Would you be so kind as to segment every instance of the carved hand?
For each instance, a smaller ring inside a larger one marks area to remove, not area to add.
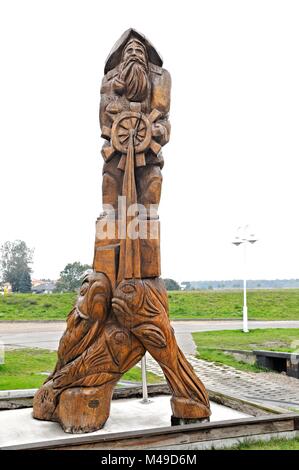
[[[166,131],[165,127],[161,124],[157,123],[153,123],[152,128],[152,136],[155,137],[164,137],[166,132]]]

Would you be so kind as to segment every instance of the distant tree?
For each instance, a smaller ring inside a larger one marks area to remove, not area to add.
[[[19,292],[23,293],[27,293],[31,292],[32,286],[30,274],[28,271],[23,271],[25,272],[21,273],[19,280]]]
[[[83,274],[86,270],[92,267],[86,264],[82,264],[79,262],[74,262],[66,265],[63,271],[60,272],[60,277],[56,284],[55,291],[59,292],[70,291],[74,291],[80,287],[81,283],[81,279]]]
[[[10,283],[13,292],[31,292],[31,279],[30,274],[32,271],[30,267],[33,260],[33,249],[28,248],[25,242],[20,240],[17,240],[12,242],[7,241],[2,245],[0,250],[1,252],[0,268],[1,268],[2,281]]]
[[[165,286],[167,290],[167,291],[180,290],[180,286],[175,280],[171,279],[164,279]]]

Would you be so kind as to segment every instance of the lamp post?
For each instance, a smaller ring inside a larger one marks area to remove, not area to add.
[[[248,226],[244,226],[244,232],[245,236],[241,237],[237,236],[235,238],[232,242],[235,246],[243,245],[243,259],[244,267],[243,290],[243,332],[247,333],[249,332],[248,325],[248,318],[247,297],[247,287],[246,264],[246,247],[248,243],[253,244],[258,240],[253,233],[246,237],[246,230],[248,230]],[[238,230],[242,228],[240,226]]]
[[[142,381],[142,398],[141,403],[145,404],[149,404],[150,403],[150,399],[149,401],[148,397],[147,381],[146,374],[146,356],[144,355],[141,360]]]

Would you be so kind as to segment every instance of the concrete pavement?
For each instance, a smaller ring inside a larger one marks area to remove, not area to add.
[[[50,321],[48,322],[0,322],[0,341],[4,344],[6,349],[26,348],[37,347],[52,350],[57,350],[59,340],[66,326],[65,322]],[[190,333],[200,331],[225,330],[236,330],[242,328],[242,322],[238,320],[196,320],[184,321],[179,320],[172,322],[179,345],[184,352],[188,354],[195,354],[195,346]],[[299,321],[249,321],[249,329],[262,328],[299,328]]]
[[[187,354],[187,359],[193,367],[200,378],[208,389],[239,398],[262,404],[266,406],[282,408],[289,410],[299,410],[299,394],[298,379],[271,372],[257,373],[238,370],[232,367],[226,365],[209,362],[196,358],[192,355]],[[154,373],[162,378],[164,377],[162,370],[155,360],[147,353],[147,370]],[[140,362],[136,365],[140,367]]]

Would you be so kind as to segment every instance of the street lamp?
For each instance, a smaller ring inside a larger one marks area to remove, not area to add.
[[[235,246],[243,245],[244,274],[243,287],[244,298],[243,305],[243,332],[247,333],[249,332],[248,327],[248,312],[247,303],[246,280],[246,247],[248,243],[253,244],[257,241],[257,239],[254,234],[250,234],[249,236],[245,236],[241,237],[237,236],[235,238],[232,242]],[[248,226],[245,226],[243,230],[245,235],[248,228]],[[237,230],[239,230],[243,227],[239,227],[239,229]]]
[[[151,402],[148,398],[147,380],[146,375],[146,355],[144,355],[141,360],[142,381],[142,398],[141,403],[146,404],[152,403]]]

